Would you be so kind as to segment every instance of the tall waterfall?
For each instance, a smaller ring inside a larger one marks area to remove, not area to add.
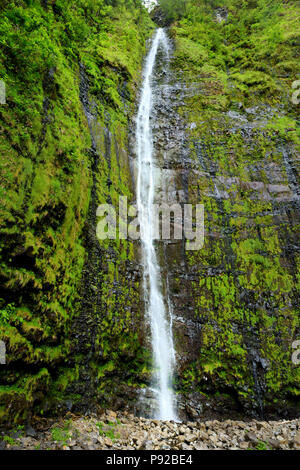
[[[172,383],[173,370],[175,363],[175,355],[172,334],[172,315],[169,302],[164,300],[162,292],[160,268],[156,251],[153,242],[154,234],[152,205],[154,201],[155,191],[153,149],[153,144],[150,118],[153,105],[153,90],[151,84],[157,53],[160,47],[168,58],[170,47],[164,30],[160,28],[156,33],[145,65],[143,87],[139,107],[136,126],[136,134],[138,165],[137,192],[137,205],[138,209],[142,244],[142,259],[144,271],[144,294],[146,310],[151,326],[152,345],[154,365],[153,387],[157,400],[156,418],[163,420],[175,420],[176,416]]]

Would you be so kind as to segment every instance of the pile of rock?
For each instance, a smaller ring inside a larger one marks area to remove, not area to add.
[[[112,411],[107,411],[100,416],[80,417],[69,414],[63,419],[56,422],[48,423],[48,428],[37,432],[31,426],[22,428],[9,433],[2,432],[0,447],[7,449],[46,449],[53,450],[57,449],[72,450],[192,450],[206,450],[217,449],[221,450],[256,449],[262,450],[273,449],[294,449],[300,450],[300,419],[279,421],[242,421],[230,420],[220,421],[214,420],[182,423],[172,422],[165,422],[136,417],[127,413],[116,413]]]

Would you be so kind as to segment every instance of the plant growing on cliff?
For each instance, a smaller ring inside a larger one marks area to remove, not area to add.
[[[16,308],[14,303],[11,303],[6,305],[0,309],[0,326],[3,325],[7,325],[16,321],[22,322],[23,321],[22,317],[18,316]],[[3,299],[0,299],[0,303],[1,301]]]

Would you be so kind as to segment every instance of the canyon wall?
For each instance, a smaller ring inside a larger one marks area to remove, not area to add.
[[[0,422],[10,424],[29,417],[32,412],[45,415],[50,412],[87,408],[98,403],[103,405],[113,397],[115,404],[124,384],[129,391],[140,378],[148,360],[142,343],[141,310],[139,306],[139,275],[136,268],[134,247],[126,241],[97,241],[96,236],[96,208],[101,203],[118,204],[119,194],[132,198],[133,192],[131,171],[129,163],[128,134],[141,78],[140,72],[147,41],[153,30],[153,25],[146,11],[138,1],[90,1],[71,2],[60,1],[28,1],[1,2],[1,36],[0,75],[6,86],[6,104],[0,105],[1,123],[1,189],[0,337],[6,346],[6,365],[0,365]]]
[[[223,8],[211,8],[210,2],[187,2],[188,6],[170,27],[174,49],[168,88],[164,87],[157,107],[156,132],[158,155],[163,175],[161,189],[169,202],[203,204],[205,212],[205,239],[203,249],[196,251],[187,251],[183,242],[165,244],[166,267],[174,310],[174,326],[178,359],[178,374],[177,389],[182,399],[181,408],[190,410],[193,417],[212,412],[276,416],[299,413],[299,367],[292,362],[293,342],[299,338],[299,128],[299,109],[292,86],[299,73],[299,35],[296,31],[297,11],[296,2],[230,2],[222,2]],[[156,10],[153,15],[160,23],[171,19]]]
[[[125,240],[96,240],[97,205],[109,202],[118,207],[119,195],[127,196],[129,202],[135,202],[135,152],[134,129],[143,60],[155,25],[139,1],[80,0],[75,3],[64,0],[40,1],[17,0],[0,4],[0,79],[6,82],[6,104],[0,105],[1,127],[0,230],[0,338],[6,345],[6,365],[0,364],[0,423],[12,425],[35,414],[46,416],[56,412],[90,410],[108,406],[115,409],[128,408],[140,413],[140,398],[151,378],[151,357],[148,328],[143,313],[139,243]],[[292,342],[300,338],[299,317],[299,135],[297,124],[299,109],[292,85],[299,76],[299,34],[297,30],[297,2],[223,0],[213,2],[190,0],[185,8],[151,12],[156,23],[167,25],[173,51],[168,65],[159,55],[154,82],[157,97],[152,118],[157,172],[157,198],[162,201],[205,205],[205,238],[202,250],[186,251],[185,241],[157,243],[163,271],[164,289],[169,290],[174,316],[173,325],[177,359],[175,384],[181,418],[197,419],[208,414],[270,416],[299,415],[299,366],[292,363]]]

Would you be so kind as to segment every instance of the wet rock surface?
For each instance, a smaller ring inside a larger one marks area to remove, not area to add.
[[[291,106],[288,96],[272,100],[252,85],[247,98],[226,62],[226,73],[206,65],[215,52],[208,54],[201,70],[201,54],[195,54],[195,62],[186,52],[184,39],[177,45],[168,65],[159,57],[154,83],[156,100],[152,119],[157,165],[157,202],[203,203],[205,207],[205,246],[194,254],[186,250],[184,241],[167,241],[157,244],[163,270],[163,291],[168,291],[173,308],[173,323],[177,354],[176,387],[180,419],[188,420],[238,419],[242,416],[291,419],[299,416],[299,369],[292,364],[293,341],[300,337],[298,272],[299,266],[299,159],[290,121],[284,122]],[[50,68],[40,79],[42,109],[34,104],[31,94],[19,109],[33,110],[31,118],[34,123],[37,111],[41,113],[40,123],[34,131],[38,161],[32,167],[30,151],[23,162],[18,142],[24,128],[18,126],[12,134],[14,114],[8,115],[5,126],[10,157],[5,164],[4,177],[23,174],[22,180],[12,179],[8,187],[20,188],[21,193],[8,192],[5,240],[3,259],[6,266],[1,297],[22,307],[22,315],[11,305],[7,315],[13,319],[9,329],[4,325],[2,338],[7,341],[9,366],[1,370],[0,402],[5,422],[11,423],[37,412],[90,412],[105,406],[138,412],[139,390],[149,385],[151,372],[149,329],[146,323],[140,285],[142,275],[137,255],[127,246],[99,246],[95,232],[97,203],[116,203],[116,196],[124,191],[134,198],[129,162],[134,144],[127,146],[128,112],[132,109],[135,92],[126,100],[127,85],[135,89],[139,80],[127,84],[128,76],[117,85],[124,111],[114,124],[109,109],[96,119],[94,100],[99,98],[90,96],[88,78],[83,65],[76,62],[72,70],[62,69],[71,81],[62,87],[61,71]],[[228,11],[220,8],[215,14],[214,30],[226,24]],[[27,443],[39,443],[34,426],[23,437]],[[70,147],[69,116],[74,121],[74,146]],[[39,187],[51,188],[49,192],[41,206]],[[81,448],[81,444],[73,437],[67,447]],[[242,446],[257,439],[255,428],[252,433]],[[29,222],[24,227],[24,205],[32,207],[25,215]],[[151,395],[144,399],[147,407],[151,409]],[[8,438],[0,446],[14,446]],[[153,445],[150,437],[144,445],[147,449]],[[72,306],[79,292],[78,309]],[[109,66],[108,77],[117,70]],[[81,291],[76,288],[82,275]],[[76,154],[69,160],[71,147]],[[272,443],[280,448],[275,435]],[[12,201],[18,201],[16,214]],[[11,223],[18,232],[11,234]],[[55,119],[54,106],[59,101]],[[8,330],[13,340],[9,345]]]
[[[146,39],[153,31],[146,11],[137,11],[134,6],[126,8],[126,33],[123,27],[124,17],[120,2],[114,2],[113,18],[109,14],[101,24],[109,29],[112,42],[119,50],[112,60],[105,58],[105,66],[98,64],[99,54],[96,50],[100,37],[92,25],[98,2],[92,2],[89,12],[75,4],[69,19],[77,25],[79,20],[86,33],[95,41],[89,63],[95,64],[93,77],[81,52],[88,44],[73,44],[67,52],[61,41],[56,39],[64,29],[64,19],[50,8],[42,10],[38,1],[26,5],[7,3],[1,8],[2,24],[12,32],[16,9],[20,8],[20,13],[43,23],[43,32],[26,31],[25,24],[20,24],[19,33],[13,41],[23,54],[5,54],[0,61],[5,76],[13,63],[7,84],[10,93],[8,106],[1,106],[1,222],[0,337],[6,348],[5,366],[0,369],[0,425],[23,424],[34,412],[40,414],[91,411],[108,399],[112,406],[120,407],[133,400],[136,384],[142,381],[145,361],[142,340],[143,329],[140,312],[139,289],[140,273],[132,247],[126,244],[99,242],[96,235],[97,222],[96,209],[102,203],[117,204],[118,194],[125,194],[131,199],[132,190],[127,147],[127,129],[133,110]],[[112,76],[110,90],[118,100],[117,110],[108,97],[94,91],[95,82]],[[128,62],[121,37],[130,33],[135,39],[128,51]],[[58,62],[46,59],[48,45],[60,58]],[[24,60],[21,74],[17,72],[16,58]],[[121,54],[124,60],[121,71],[115,67]],[[18,141],[21,134],[26,140],[26,146]],[[136,381],[131,379],[131,373],[139,376]],[[63,1],[61,6],[64,11],[68,2]],[[120,22],[122,34],[117,31]],[[24,36],[24,45],[19,39]],[[28,86],[34,80],[35,86]]]
[[[110,411],[101,414],[82,417],[69,414],[63,419],[58,421],[36,422],[37,430],[20,428],[16,431],[3,431],[0,436],[0,447],[4,450],[253,450],[300,450],[300,420],[268,421],[251,420],[247,421],[233,420],[205,420],[190,422],[163,422],[153,419],[138,418],[130,414]]]
[[[299,417],[299,407],[294,391],[297,389],[297,373],[291,362],[292,342],[299,335],[297,305],[300,303],[295,282],[298,260],[297,224],[299,219],[298,153],[287,132],[285,137],[269,128],[274,119],[280,119],[288,113],[284,101],[275,105],[255,98],[252,103],[236,102],[234,87],[222,91],[209,73],[195,76],[183,71],[176,62],[177,41],[168,62],[159,53],[154,80],[154,110],[151,118],[156,164],[156,203],[203,204],[205,213],[204,248],[195,252],[187,251],[184,239],[157,241],[163,274],[162,290],[168,293],[173,308],[173,323],[177,359],[176,384],[180,419],[193,419],[193,415],[209,414],[213,409],[219,416],[236,418],[240,414],[267,419]],[[230,105],[217,107],[221,94],[228,93]],[[226,22],[226,11],[218,12],[217,21]],[[175,218],[171,220],[172,229],[181,222]],[[289,380],[292,380],[296,388],[289,388]],[[188,411],[193,396],[193,412]],[[278,356],[282,372],[279,379]]]

